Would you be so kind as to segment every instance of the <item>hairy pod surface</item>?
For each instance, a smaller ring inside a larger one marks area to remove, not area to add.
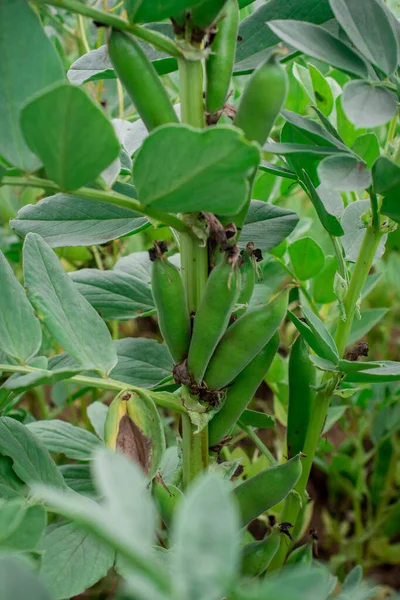
[[[288,81],[285,69],[276,60],[274,55],[254,71],[243,92],[233,124],[243,130],[245,137],[250,141],[256,141],[262,146],[266,141],[278,116],[284,105],[287,96],[288,88]]]
[[[209,424],[209,443],[210,447],[216,445],[225,437],[230,434],[235,424],[254,396],[268,371],[279,346],[280,339],[278,332],[275,332],[271,339],[249,364],[242,371],[227,390],[226,399],[221,409],[213,418]]]
[[[300,334],[292,346],[289,361],[289,401],[288,405],[287,440],[288,455],[293,456],[303,451],[308,425],[315,400],[316,391],[310,386],[314,386],[316,382],[316,369],[309,356],[309,348],[303,337]]]
[[[204,293],[194,319],[192,337],[188,357],[188,368],[194,379],[198,384],[202,380],[208,364],[218,343],[225,332],[229,323],[230,317],[238,298],[240,292],[241,278],[240,272],[237,266],[230,263],[225,259],[212,270],[207,282]]]
[[[213,113],[220,111],[224,107],[229,89],[235,56],[239,21],[239,9],[237,0],[228,0],[224,8],[221,20],[218,24],[218,31],[211,47],[211,53],[206,61],[206,108],[208,112]]]
[[[247,312],[241,317],[229,328],[221,339],[210,361],[204,377],[204,380],[210,390],[220,390],[232,382],[269,341],[277,330],[285,316],[287,310],[288,292],[285,290],[269,303]]]
[[[165,449],[165,439],[160,416],[150,395],[143,390],[140,393],[126,390],[116,396],[109,407],[105,423],[104,438],[107,447],[123,454],[141,466],[150,479],[154,477],[160,466]]]
[[[146,127],[150,131],[159,126],[170,123],[178,123],[179,121],[166,90],[153,65],[149,60],[138,42],[131,35],[112,29],[108,42],[108,48],[110,59],[119,78],[135,106]]]
[[[290,492],[300,477],[302,472],[301,455],[297,456],[282,464],[268,468],[240,484],[232,491],[238,502],[241,514],[242,525],[245,526],[260,515],[282,501]]]
[[[165,256],[155,258],[152,265],[152,292],[158,313],[159,327],[162,335],[168,347],[172,357],[175,363],[179,363],[186,357],[189,350],[191,331],[191,324],[184,287],[180,272]]]
[[[266,571],[270,563],[274,557],[280,545],[280,533],[278,529],[274,529],[273,532],[262,540],[253,542],[248,544],[243,548],[242,555],[242,574],[251,577],[257,577]]]

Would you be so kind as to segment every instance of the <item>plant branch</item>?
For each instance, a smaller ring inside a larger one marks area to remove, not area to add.
[[[277,466],[278,462],[267,447],[264,444],[253,430],[252,428],[246,425],[239,420],[238,425],[240,429],[242,429],[253,442],[260,452],[266,457],[269,462],[271,466]]]
[[[142,388],[135,386],[109,378],[100,378],[82,375],[75,375],[67,380],[87,387],[107,390],[119,392],[125,390],[141,391]],[[177,398],[175,399],[172,394],[161,392],[156,392],[150,391],[151,396],[155,403],[165,408],[171,409],[182,414],[186,414],[186,409]],[[0,372],[11,373],[21,373],[26,374],[34,372],[42,372],[42,369],[40,369],[24,365],[18,365],[0,364]]]
[[[138,201],[117,192],[101,190],[87,187],[82,187],[76,190],[64,192],[53,182],[49,180],[32,177],[22,178],[24,177],[3,177],[0,185],[10,185],[32,187],[42,188],[52,190],[57,193],[66,193],[70,195],[91,200],[96,200],[138,212],[156,220],[183,233],[191,233],[190,228],[184,224],[182,220],[175,216],[142,204]]]
[[[126,31],[149,43],[159,50],[178,58],[183,54],[173,40],[153,30],[130,23],[122,18],[105,11],[97,9],[82,3],[77,0],[33,0],[38,4],[45,4],[68,10],[72,12],[92,19],[98,23],[115,28],[122,31]]]

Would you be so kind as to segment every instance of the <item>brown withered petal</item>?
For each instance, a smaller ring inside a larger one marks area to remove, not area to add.
[[[151,465],[151,456],[153,443],[151,439],[145,435],[126,413],[121,419],[119,423],[119,429],[116,442],[116,450],[120,452],[135,462],[139,463],[147,475]]]

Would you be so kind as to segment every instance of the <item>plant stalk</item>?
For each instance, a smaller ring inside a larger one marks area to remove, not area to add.
[[[30,187],[41,188],[53,190],[57,193],[66,193],[70,195],[91,200],[96,200],[138,212],[163,223],[164,224],[175,229],[180,232],[190,232],[190,228],[184,224],[182,220],[172,214],[163,212],[142,204],[136,200],[122,194],[112,191],[107,191],[86,187],[82,187],[72,191],[63,192],[56,183],[49,180],[33,177],[14,177],[6,176],[2,178],[0,185],[10,185]]]
[[[305,456],[302,462],[302,474],[294,489],[298,496],[299,502],[294,501],[291,494],[286,499],[281,517],[282,520],[295,524],[307,500],[306,488],[318,443],[324,426],[328,409],[335,389],[338,382],[338,374],[331,375],[326,374],[326,388],[317,394],[307,431],[304,447]],[[372,265],[380,241],[383,234],[379,228],[379,218],[378,223],[367,228],[343,304],[346,312],[346,321],[339,320],[336,331],[335,340],[338,350],[339,356],[344,357],[356,310],[356,306]],[[283,565],[287,553],[291,546],[282,543],[273,562],[273,568],[279,568]]]
[[[180,239],[181,271],[187,298],[189,313],[196,312],[201,300],[208,277],[208,251],[207,246],[201,247],[198,239],[191,235],[181,234]],[[190,61],[181,58],[179,62],[181,109],[181,116],[182,122],[197,128],[203,128],[205,124],[205,117],[203,97],[203,69],[201,61]],[[182,415],[183,457],[183,483],[185,487],[202,471],[208,466],[208,428],[207,424],[199,434],[195,434],[193,425],[187,415]]]

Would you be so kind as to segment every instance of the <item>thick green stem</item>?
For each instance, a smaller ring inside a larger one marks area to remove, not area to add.
[[[208,276],[208,248],[200,246],[200,241],[193,236],[184,234],[180,238],[181,272],[186,292],[189,312],[196,312],[202,297]],[[182,122],[198,128],[203,128],[205,124],[205,117],[203,95],[203,70],[201,61],[189,61],[182,58],[179,63],[181,109],[181,118]],[[199,434],[195,434],[195,430],[188,416],[184,415],[182,419],[183,454],[183,483],[185,487],[208,465],[208,425]]]
[[[179,66],[180,82],[181,118],[183,122],[198,128],[203,128],[205,125],[205,116],[203,94],[203,69],[201,61],[191,61],[181,58],[178,62]]]
[[[131,23],[111,13],[91,7],[77,0],[33,0],[38,4],[45,4],[68,10],[74,13],[89,17],[98,23],[118,29],[122,31],[126,31],[151,44],[158,49],[176,57],[180,57],[182,53],[175,43],[169,38],[151,29],[145,28]]]
[[[296,502],[289,495],[285,503],[281,518],[295,525],[301,510],[301,504],[305,505],[307,498],[306,488],[318,443],[321,435],[332,396],[338,382],[338,375],[325,375],[326,387],[317,394],[307,431],[304,447],[304,457],[302,463],[302,475],[294,488],[301,502]],[[378,224],[378,228],[373,225],[367,228],[343,304],[346,312],[346,322],[340,319],[336,330],[335,339],[338,350],[339,356],[343,356],[345,352],[352,326],[356,310],[356,306],[370,270],[382,235]],[[280,568],[284,563],[289,546],[282,544],[274,561],[274,568]]]
[[[164,224],[173,228],[180,232],[190,232],[190,228],[185,225],[182,220],[175,216],[141,204],[140,202],[122,194],[112,191],[107,191],[86,187],[82,187],[78,189],[66,192],[70,195],[91,200],[96,200],[138,212],[163,223]],[[49,180],[33,177],[6,177],[2,178],[0,185],[6,185],[32,187],[53,190],[57,193],[64,193],[57,184]]]

